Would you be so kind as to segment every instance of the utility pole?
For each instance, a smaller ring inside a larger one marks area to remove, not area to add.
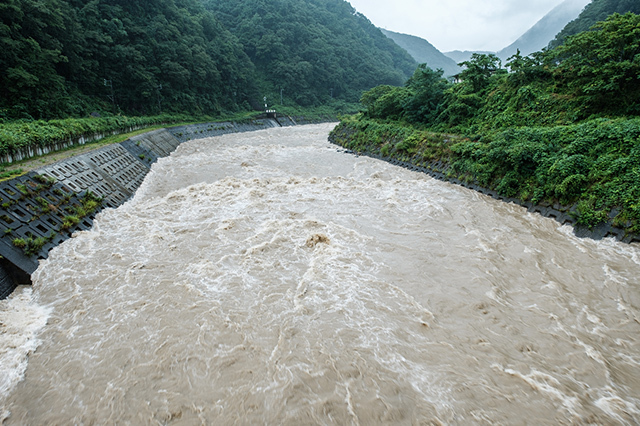
[[[157,86],[158,92],[158,101],[159,111],[161,114],[161,94],[160,90],[162,90],[162,84],[160,84]]]
[[[113,110],[114,114],[117,113],[114,94],[112,80],[110,79],[105,79],[107,78],[103,79],[104,85],[105,86],[110,88],[110,95],[108,95],[108,97],[112,102],[113,107],[114,111]]]
[[[282,107],[283,103],[283,88],[281,88],[280,90],[281,104],[280,104]]]
[[[333,98],[333,90],[335,89],[331,88],[330,91],[330,95],[332,100]]]

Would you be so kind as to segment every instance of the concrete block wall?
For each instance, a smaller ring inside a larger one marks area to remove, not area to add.
[[[153,165],[159,158],[170,155],[182,142],[233,133],[259,130],[268,128],[297,125],[298,119],[285,116],[269,117],[264,115],[253,120],[242,122],[216,122],[161,129],[135,136],[121,143],[106,146],[41,168],[20,177],[0,183],[0,299],[7,297],[15,288],[17,284],[30,284],[30,275],[37,269],[40,259],[45,259],[51,249],[69,238],[75,231],[88,229],[92,226],[95,215],[103,208],[116,208],[132,197]],[[65,216],[72,214],[73,209],[81,205],[82,198],[88,191],[102,198],[100,209],[86,216],[78,223],[70,227],[63,227]],[[16,247],[14,239],[33,240],[46,237],[46,243],[34,253],[26,254],[24,248]]]
[[[78,194],[68,187],[60,183],[46,182],[42,175],[32,172],[21,177],[0,183],[0,264],[17,282],[22,283],[38,267],[38,256],[47,252],[68,237],[67,233],[80,229],[85,229],[91,226],[93,217],[92,215],[83,218],[78,224],[67,230],[62,229],[64,217],[71,214],[73,209],[81,204]],[[12,241],[19,239],[24,241],[37,239],[42,238],[48,240],[37,253],[26,255],[24,249],[16,246]],[[6,292],[6,282],[0,289],[0,295]]]
[[[264,117],[245,122],[216,122],[161,129],[135,136],[121,143],[106,146],[41,168],[20,177],[0,183],[0,265],[0,299],[7,297],[18,284],[30,284],[30,275],[37,269],[40,259],[45,259],[51,249],[69,238],[75,231],[88,229],[92,226],[95,215],[103,208],[116,208],[132,197],[153,165],[159,158],[170,155],[182,142],[225,134],[259,130],[274,127],[296,125],[295,121],[287,117],[276,119]],[[61,230],[65,217],[81,204],[81,197],[88,191],[102,198],[100,209],[86,216],[78,224]],[[26,254],[24,249],[13,244],[14,239],[33,240],[47,237],[47,242],[35,253]],[[54,182],[45,188],[41,182]],[[45,208],[44,204],[50,204],[50,208]]]
[[[186,141],[218,136],[231,133],[238,133],[242,132],[253,131],[281,126],[275,119],[267,118],[259,118],[244,122],[216,122],[174,127],[167,129],[179,142],[186,142]]]
[[[110,145],[46,166],[14,179],[0,183],[0,299],[7,297],[18,284],[30,284],[30,275],[37,269],[40,259],[47,258],[49,250],[71,237],[74,231],[89,229],[96,214],[103,208],[114,208],[122,204],[132,197],[157,159],[168,155],[181,143],[168,130],[161,129],[131,138],[122,143]],[[63,226],[63,221],[81,205],[82,196],[89,191],[103,199],[100,208],[81,219],[78,223],[70,227]],[[33,253],[15,245],[14,240],[30,241],[46,238],[46,243]]]

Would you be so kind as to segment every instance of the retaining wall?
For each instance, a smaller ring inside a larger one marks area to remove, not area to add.
[[[108,136],[131,132],[143,128],[142,126],[129,126],[120,129],[105,133],[97,133],[81,135],[63,140],[59,140],[43,146],[32,146],[20,148],[14,148],[12,153],[8,153],[0,156],[0,162],[7,163],[11,163],[61,150],[81,145],[102,139]]]
[[[182,142],[225,134],[259,130],[272,127],[295,125],[295,121],[287,117],[269,118],[265,117],[243,123],[217,122],[161,129],[135,136],[121,143],[110,145],[43,167],[19,177],[0,183],[0,299],[6,298],[19,284],[31,284],[30,275],[37,269],[40,259],[46,259],[50,250],[72,236],[74,231],[90,229],[95,216],[102,208],[116,208],[132,197],[153,165],[159,158],[170,155]],[[89,192],[103,198],[100,206],[69,227],[69,216],[73,216],[83,204],[83,198]],[[40,242],[33,248],[15,246],[16,239],[33,244]]]
[[[269,128],[295,125],[296,123],[288,117],[266,118],[255,119],[247,122],[221,122],[207,123],[184,126],[173,127],[168,130],[175,138],[181,142],[192,140],[218,136],[231,133],[235,133],[259,130]]]
[[[19,284],[30,284],[30,275],[37,269],[40,259],[46,258],[51,249],[70,237],[75,231],[89,229],[96,214],[103,208],[119,206],[133,196],[149,171],[152,163],[160,157],[170,154],[180,143],[169,132],[163,129],[130,139],[120,144],[109,145],[41,168],[14,179],[0,183],[0,259],[0,266],[11,279],[0,280],[0,298],[6,297]],[[83,198],[89,192],[103,198],[100,207],[82,217],[78,217],[79,208],[84,209]]]

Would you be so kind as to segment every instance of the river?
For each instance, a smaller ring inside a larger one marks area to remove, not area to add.
[[[100,212],[92,230],[81,232],[52,251],[33,276],[33,289],[24,286],[0,304],[1,343],[0,420],[8,425],[129,424],[176,425],[439,424],[640,424],[640,247],[610,240],[577,239],[569,227],[475,192],[369,158],[346,154],[327,142],[330,123],[235,134],[184,143],[171,156],[158,161],[133,199],[119,208]]]

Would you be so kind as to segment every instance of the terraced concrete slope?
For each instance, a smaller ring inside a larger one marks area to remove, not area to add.
[[[245,123],[208,123],[157,130],[133,137],[121,143],[106,146],[38,169],[17,178],[0,183],[0,299],[7,297],[18,284],[30,284],[30,275],[37,269],[40,259],[46,259],[50,250],[72,236],[74,232],[91,228],[96,213],[103,209],[118,207],[133,196],[154,163],[160,158],[170,155],[180,143],[187,140],[295,124],[294,120],[288,117],[278,118],[256,119]]]

